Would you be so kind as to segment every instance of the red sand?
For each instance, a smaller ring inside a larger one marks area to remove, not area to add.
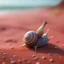
[[[23,64],[28,64],[27,62],[23,61],[24,58],[27,58],[28,61],[31,61],[32,64],[35,64],[37,61],[40,62],[40,64],[64,64],[64,5],[60,4],[62,5],[53,8],[43,9],[36,10],[23,12],[16,12],[8,13],[4,15],[0,15],[0,64],[2,64],[2,62],[6,62],[6,64],[11,64],[10,61],[11,63],[11,59],[16,61],[18,63],[16,64],[20,64],[18,62],[18,60],[22,60],[22,63]],[[44,20],[47,20],[48,21],[48,25],[46,26],[45,31],[45,33],[47,29],[50,28],[49,34],[49,38],[50,36],[54,36],[54,38],[49,41],[49,45],[38,49],[37,53],[34,53],[36,52],[32,49],[29,49],[25,47],[18,47],[23,44],[23,37],[26,32],[30,30],[34,30],[36,31],[39,26],[42,25],[42,24]],[[33,61],[32,55],[35,55],[39,58],[36,62],[34,59]],[[50,59],[54,59],[54,62],[50,62]],[[42,59],[42,56],[45,56],[46,58],[47,59]],[[13,59],[13,55],[16,55],[15,59],[14,57]],[[54,12],[56,9],[57,13]],[[2,55],[4,54],[2,53],[8,53],[6,54]],[[57,11],[58,9],[59,11],[59,12]],[[51,55],[48,54],[52,53],[51,54]],[[5,58],[2,57],[5,56]]]

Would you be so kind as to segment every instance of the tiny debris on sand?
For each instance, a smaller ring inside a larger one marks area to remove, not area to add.
[[[17,64],[15,60],[14,62],[12,59],[11,64]]]
[[[36,57],[36,55],[32,55],[32,57]]]
[[[22,63],[22,61],[20,60],[18,60],[18,63]]]
[[[40,62],[36,62],[36,64],[40,64]]]
[[[6,64],[6,62],[2,62],[2,64]]]
[[[35,60],[36,60],[40,59],[37,57],[32,58]]]
[[[44,56],[42,56],[42,59],[46,59],[46,57]]]
[[[54,59],[51,59],[48,61],[53,62],[54,62]]]

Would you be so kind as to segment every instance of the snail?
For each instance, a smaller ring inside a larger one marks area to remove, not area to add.
[[[42,25],[38,28],[36,32],[32,30],[27,32],[24,36],[23,38],[24,44],[24,45],[28,47],[32,47],[36,49],[35,50],[39,47],[40,47],[44,46],[48,44],[48,41],[53,37],[48,37],[48,34],[49,28],[46,33],[44,33],[44,29],[47,23],[47,21],[44,21]]]

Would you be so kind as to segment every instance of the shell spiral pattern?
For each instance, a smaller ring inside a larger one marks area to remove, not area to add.
[[[29,47],[31,47],[35,45],[37,41],[38,37],[35,31],[28,31],[24,36],[23,41],[24,39],[25,44]]]

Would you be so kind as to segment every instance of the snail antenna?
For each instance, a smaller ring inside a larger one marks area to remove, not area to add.
[[[40,38],[42,35],[43,35],[45,26],[46,26],[47,22],[46,19],[43,24],[38,28],[36,32]]]

